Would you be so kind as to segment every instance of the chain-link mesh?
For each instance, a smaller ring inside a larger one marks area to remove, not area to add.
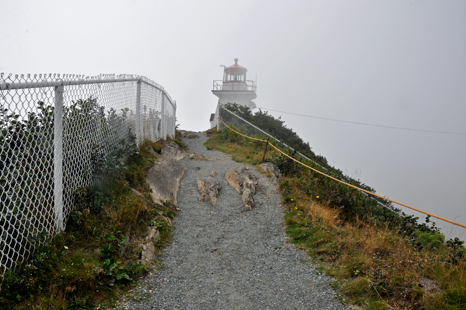
[[[103,75],[92,77],[69,75],[0,75],[0,276],[8,269],[25,260],[33,247],[32,238],[42,232],[55,233],[63,230],[74,203],[73,195],[76,189],[91,185],[95,161],[104,154],[117,153],[128,143],[134,140],[139,146],[146,138],[155,141],[168,136],[174,137],[175,127],[176,104],[161,86],[144,77],[129,75]]]

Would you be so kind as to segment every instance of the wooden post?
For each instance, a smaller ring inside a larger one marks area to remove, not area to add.
[[[269,141],[269,138],[267,138],[267,139],[263,155],[262,159],[262,163],[264,162],[267,149]]]

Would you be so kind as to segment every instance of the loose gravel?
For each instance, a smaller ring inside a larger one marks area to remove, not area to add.
[[[172,244],[165,249],[163,257],[164,267],[152,273],[140,281],[135,289],[119,302],[118,308],[129,309],[287,309],[344,309],[343,305],[335,298],[335,291],[329,286],[330,278],[319,273],[308,259],[306,254],[287,241],[283,225],[283,213],[276,187],[268,177],[258,171],[252,166],[246,166],[257,177],[260,190],[255,196],[256,207],[251,211],[246,211],[242,206],[241,195],[226,182],[225,175],[229,169],[245,166],[232,160],[229,156],[217,151],[208,150],[202,145],[207,139],[205,132],[200,132],[198,139],[182,139],[191,152],[201,153],[210,160],[206,161],[185,158],[179,162],[188,169],[182,178],[178,196],[178,205],[179,211],[174,221],[175,229]],[[198,201],[197,180],[207,178],[215,171],[215,178],[223,185],[215,206]]]

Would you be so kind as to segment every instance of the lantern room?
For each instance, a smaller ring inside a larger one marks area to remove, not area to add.
[[[234,58],[235,64],[229,67],[225,67],[224,71],[223,84],[222,90],[247,90],[246,75],[247,69],[239,65],[238,64],[238,58]]]
[[[214,80],[212,93],[219,98],[218,103],[220,104],[235,103],[242,106],[246,106],[252,109],[256,108],[255,104],[252,100],[256,98],[256,83],[252,80],[248,80],[246,75],[248,70],[244,67],[238,64],[238,58],[234,58],[234,64],[228,67],[221,65],[224,69],[223,80]],[[211,116],[211,128],[217,125],[218,107],[215,116]]]

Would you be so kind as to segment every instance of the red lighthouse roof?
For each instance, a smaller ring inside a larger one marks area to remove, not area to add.
[[[246,68],[240,65],[238,65],[238,58],[234,58],[235,64],[230,66],[226,68],[225,69],[226,72],[230,72],[232,71],[237,72],[241,71],[242,72],[246,72],[247,70]]]

